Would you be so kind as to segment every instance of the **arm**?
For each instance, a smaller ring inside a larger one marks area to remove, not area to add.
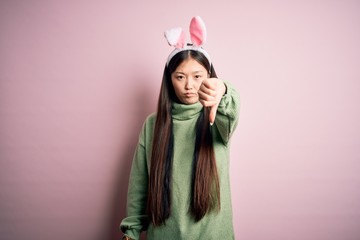
[[[215,125],[219,131],[220,134],[225,145],[228,143],[238,123],[240,106],[240,100],[238,92],[233,87],[229,82],[223,82],[226,86],[227,91],[222,97],[218,105],[216,118]]]
[[[146,214],[146,208],[148,180],[148,176],[146,156],[146,150],[144,142],[144,127],[139,139],[139,143],[136,149],[133,160],[131,169],[128,189],[127,202],[127,217],[122,220],[120,227],[125,236],[129,237],[132,239],[139,239],[141,231],[145,231],[148,226],[148,218]]]

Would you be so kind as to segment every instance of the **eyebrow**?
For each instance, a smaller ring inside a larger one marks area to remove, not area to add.
[[[197,71],[193,71],[192,74],[198,73],[202,73],[205,71],[201,70],[195,70]],[[174,73],[179,74],[184,74],[185,76],[185,73],[177,71],[178,72],[174,72]]]

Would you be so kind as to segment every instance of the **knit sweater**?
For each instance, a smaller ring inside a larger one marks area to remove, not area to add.
[[[230,138],[237,125],[240,101],[237,93],[230,84],[226,82],[227,92],[220,101],[215,121],[212,127],[213,143],[220,185],[220,200],[221,208],[208,213],[199,221],[195,222],[189,211],[191,191],[191,181],[193,154],[195,145],[195,125],[203,107],[199,102],[189,105],[174,103],[172,110],[174,141],[174,147],[171,183],[171,213],[164,225],[155,227],[150,223],[146,213],[147,196],[153,133],[156,115],[152,114],[147,117],[139,137],[139,141],[134,156],[129,180],[127,206],[127,217],[121,222],[120,226],[125,235],[137,240],[141,231],[147,231],[147,239],[152,240],[177,240],[188,239],[195,240],[202,239],[207,240],[234,239],[229,174],[229,152]]]

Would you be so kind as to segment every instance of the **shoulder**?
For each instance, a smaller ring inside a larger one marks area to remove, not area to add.
[[[141,131],[139,135],[139,143],[144,146],[152,140],[153,131],[156,119],[156,113],[152,113],[148,115],[143,123]]]
[[[155,125],[156,118],[156,114],[155,112],[150,114],[146,117],[146,118],[143,124],[142,131],[144,133],[150,133],[152,132]]]
[[[149,125],[153,126],[155,124],[156,118],[156,113],[154,112],[150,114],[146,117],[146,118],[144,122],[144,125]]]

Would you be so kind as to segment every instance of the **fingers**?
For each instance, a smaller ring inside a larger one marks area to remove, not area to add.
[[[215,90],[210,88],[208,88],[202,85],[199,90],[198,93],[205,97],[206,95],[214,97],[216,97],[217,93],[216,88]]]
[[[222,80],[214,78],[210,78],[203,81],[200,87],[198,92],[199,98],[199,100],[203,106],[208,107],[210,107],[209,120],[212,126],[215,121],[216,115],[219,104],[223,95],[225,91],[225,86]]]
[[[215,82],[219,80],[215,78],[210,78],[208,79],[207,79],[202,82],[202,86],[208,89],[215,90],[216,90],[216,85],[217,85],[216,83],[218,82]]]
[[[201,90],[198,92],[199,98],[199,100],[203,106],[208,107],[210,107],[216,104],[217,102],[216,93],[215,93],[212,91],[205,91]]]
[[[212,83],[210,79],[207,79],[203,81],[200,87],[198,92],[199,96],[199,100],[202,104],[203,105],[207,107],[214,106],[212,105],[216,104],[217,96],[216,86]]]
[[[205,80],[204,80],[201,85],[200,89],[204,90],[205,91],[210,91],[214,92],[215,90],[215,93],[218,87],[217,85],[218,85],[219,80],[215,78],[210,78]]]
[[[214,78],[210,78],[203,81],[200,87],[198,92],[199,98],[199,100],[202,104],[203,105],[207,107],[211,107],[218,103],[221,99],[222,93],[222,88],[221,88],[223,84],[222,80]]]

